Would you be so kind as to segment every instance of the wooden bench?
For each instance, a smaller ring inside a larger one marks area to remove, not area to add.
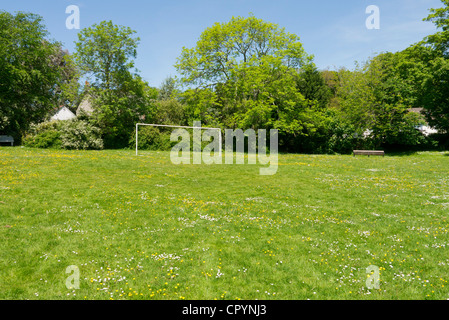
[[[13,137],[10,136],[0,135],[0,143],[11,143],[11,147],[12,145],[13,147],[14,141]]]
[[[385,156],[385,152],[384,151],[368,150],[354,150],[353,152],[354,156],[359,155],[368,155],[368,157],[372,155],[375,156]]]

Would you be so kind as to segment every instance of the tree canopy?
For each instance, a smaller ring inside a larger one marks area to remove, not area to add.
[[[105,146],[110,147],[122,147],[128,144],[130,128],[142,118],[151,117],[151,99],[156,99],[157,91],[153,89],[139,76],[134,68],[134,60],[137,55],[137,49],[139,42],[139,38],[133,36],[136,32],[130,28],[113,24],[112,21],[104,21],[81,31],[78,35],[75,57],[78,64],[84,75],[88,76],[91,81],[88,94],[92,96],[95,111],[93,116],[95,124],[101,128],[105,139]]]
[[[135,66],[140,39],[132,28],[104,21],[81,30],[76,41],[76,52],[70,54],[57,42],[52,40],[40,16],[29,13],[0,13],[0,134],[12,134],[19,139],[27,132],[31,124],[41,123],[61,104],[75,111],[83,96],[87,94],[93,105],[93,114],[81,121],[88,121],[89,125],[82,123],[73,127],[97,128],[105,147],[125,147],[133,142],[134,123],[143,121],[169,124],[188,125],[199,119],[205,125],[223,128],[279,129],[280,149],[285,151],[315,153],[349,152],[354,148],[399,148],[426,147],[449,144],[449,8],[449,0],[442,0],[443,8],[432,9],[424,20],[436,24],[437,32],[401,51],[380,53],[357,65],[354,69],[319,70],[313,62],[313,56],[305,52],[300,37],[273,23],[257,18],[252,14],[247,17],[232,17],[228,22],[216,23],[202,32],[193,48],[183,48],[175,64],[177,76],[167,78],[159,88],[153,88],[142,78]],[[440,131],[438,135],[427,137],[416,129],[427,123]],[[47,126],[53,130],[48,136],[54,138],[58,135],[53,126]],[[56,145],[53,140],[39,145]],[[151,138],[159,134],[154,129]]]
[[[316,109],[307,102],[301,90],[306,91],[305,86],[298,88],[303,68],[313,68],[312,57],[306,53],[298,36],[287,32],[278,25],[250,16],[248,18],[234,17],[228,22],[215,24],[203,32],[194,48],[184,48],[175,66],[181,77],[180,81],[186,89],[183,93],[183,101],[187,104],[186,111],[191,120],[199,120],[212,125],[233,128],[278,129],[287,136],[299,136],[315,130],[313,120],[320,118]],[[315,92],[315,96],[307,97],[313,100],[328,99]],[[320,100],[319,105],[323,106]]]
[[[275,66],[281,64],[290,68],[299,68],[311,59],[305,52],[298,36],[289,33],[275,24],[251,16],[247,18],[233,17],[228,23],[216,23],[202,33],[195,47],[190,49],[184,48],[175,66],[182,78],[182,83],[193,86],[203,88],[213,86],[235,80],[239,75],[238,69],[269,65]]]
[[[31,123],[44,120],[47,114],[57,106],[58,100],[57,94],[64,82],[71,78],[71,63],[68,56],[62,52],[60,43],[48,40],[49,34],[41,17],[35,14],[19,12],[14,15],[1,10],[0,15],[0,132],[11,134],[18,140],[29,127]]]

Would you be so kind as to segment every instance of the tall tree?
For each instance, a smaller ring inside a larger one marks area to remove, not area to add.
[[[131,71],[134,67],[134,60],[137,55],[137,49],[140,39],[132,36],[137,32],[130,28],[113,24],[112,21],[105,21],[84,29],[78,34],[78,42],[76,42],[76,50],[75,57],[80,68],[90,79],[91,84],[100,88],[108,90],[120,89],[122,85],[122,80],[128,80]]]
[[[306,100],[310,106],[313,106],[321,110],[323,110],[327,108],[331,98],[332,92],[330,88],[326,83],[322,73],[318,70],[314,64],[310,64],[305,66],[301,69],[299,73],[296,81],[298,89],[303,95]]]
[[[449,135],[449,40],[449,0],[441,0],[445,7],[434,9],[430,9],[430,15],[423,20],[433,22],[439,30],[438,32],[425,38],[420,44],[421,48],[420,51],[415,50],[415,52],[425,52],[427,56],[419,58],[419,63],[426,66],[424,70],[422,85],[417,95],[418,97],[417,101],[425,110],[428,122],[440,130],[440,132]]]
[[[57,106],[63,105],[67,107],[75,113],[82,98],[81,86],[79,82],[80,77],[80,73],[72,55],[68,51],[60,48],[52,58],[52,64],[61,69],[61,80],[58,84],[55,89],[56,102]]]
[[[229,128],[278,129],[280,133],[280,142],[287,144],[299,136],[313,134],[316,128],[318,117],[314,110],[308,108],[305,98],[296,85],[298,70],[311,63],[312,57],[305,52],[299,37],[272,23],[251,16],[247,18],[234,16],[229,22],[215,24],[203,32],[195,47],[190,49],[184,48],[175,66],[181,77],[181,82],[187,89],[183,94],[187,115],[191,119],[197,119],[215,126],[221,125]]]
[[[354,71],[343,70],[339,72],[341,84],[338,90],[339,103],[344,119],[354,126],[359,135],[370,133],[368,141],[371,142],[371,147],[386,147],[394,145],[415,145],[422,142],[422,135],[415,129],[418,125],[423,124],[423,117],[409,111],[415,100],[415,86],[409,73],[405,77],[404,70],[409,62],[406,55],[401,52],[396,53],[382,53],[368,61],[363,67],[359,67]]]
[[[439,57],[430,61],[428,71],[425,75],[418,96],[417,103],[424,108],[428,123],[432,126],[440,130],[441,133],[445,134],[449,134],[449,59]]]
[[[82,30],[78,35],[79,39],[76,46],[75,58],[83,73],[91,79],[89,95],[93,96],[94,112],[94,121],[102,130],[106,147],[122,147],[127,145],[135,123],[152,115],[152,102],[157,96],[157,90],[149,87],[147,83],[139,76],[134,68],[134,60],[137,55],[138,37],[134,37],[135,31],[127,27],[115,25],[110,21],[105,21]]]
[[[50,110],[54,109],[57,98],[56,94],[59,88],[66,78],[63,71],[65,63],[63,59],[58,62],[60,54],[60,44],[49,40],[49,33],[43,23],[42,17],[29,13],[19,12],[14,15],[8,12],[0,11],[0,133],[11,134],[18,140],[29,127],[31,123],[42,121]]]
[[[431,44],[435,49],[439,51],[447,58],[449,57],[449,0],[441,0],[444,6],[445,7],[434,9],[435,8],[430,9],[430,13],[427,17],[422,20],[429,21],[433,22],[440,31],[434,34],[429,36],[425,39],[427,43]]]
[[[176,81],[173,77],[169,77],[164,80],[159,89],[158,100],[168,100],[172,99],[177,92],[177,88]]]
[[[228,23],[216,23],[202,33],[196,47],[191,49],[184,48],[176,66],[177,70],[181,74],[183,83],[198,87],[212,87],[218,84],[222,84],[233,79],[236,75],[234,71],[240,67],[250,67],[262,65],[266,62],[265,57],[271,57],[282,61],[283,65],[293,68],[299,68],[310,58],[305,52],[298,36],[288,33],[277,25],[252,17],[233,17]]]

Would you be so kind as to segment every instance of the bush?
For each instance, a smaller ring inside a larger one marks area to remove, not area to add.
[[[144,127],[139,127],[138,140],[139,146],[139,150],[168,151],[178,142],[171,142],[170,139],[171,130],[166,130],[162,132],[159,128],[146,126]],[[130,140],[128,145],[132,148],[135,147],[136,142],[135,133]]]
[[[61,148],[61,133],[60,135],[61,127],[61,123],[56,121],[50,121],[31,126],[29,131],[22,141],[23,145],[27,147],[42,148]]]
[[[103,141],[101,138],[101,130],[89,123],[88,121],[74,119],[65,121],[62,126],[61,139],[61,147],[65,149],[78,150],[96,150],[103,149],[104,145]]]
[[[353,150],[364,145],[364,139],[360,137],[363,135],[357,134],[355,128],[351,125],[342,121],[333,121],[330,126],[329,131],[329,137],[327,141],[327,153],[334,154],[332,153],[343,154],[351,154]]]
[[[103,149],[103,141],[101,138],[101,133],[99,129],[95,127],[86,120],[71,119],[73,120],[59,121],[54,121],[44,122],[37,125],[32,125],[28,133],[23,139],[23,145],[27,147],[41,148],[70,149],[80,150],[95,149],[93,150]]]

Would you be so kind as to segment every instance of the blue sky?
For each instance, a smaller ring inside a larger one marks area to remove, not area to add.
[[[388,51],[395,52],[403,49],[436,31],[432,23],[421,20],[429,14],[428,9],[442,7],[441,0],[346,0],[342,1],[330,0],[219,0],[108,0],[20,0],[10,1],[0,0],[0,10],[33,12],[42,16],[52,38],[61,42],[72,53],[79,30],[66,28],[66,6],[77,5],[80,10],[81,29],[104,20],[111,20],[116,24],[128,26],[137,31],[137,35],[141,38],[136,65],[141,75],[150,85],[158,87],[167,76],[176,76],[176,71],[173,67],[183,47],[193,47],[203,31],[217,22],[227,22],[234,16],[248,16],[251,12],[256,17],[274,23],[299,36],[307,53],[315,55],[315,64],[321,69],[335,69],[341,67],[353,68],[355,61],[362,62],[378,53]],[[364,24],[369,15],[364,12],[369,5],[377,5],[380,10],[380,30],[368,30]]]

